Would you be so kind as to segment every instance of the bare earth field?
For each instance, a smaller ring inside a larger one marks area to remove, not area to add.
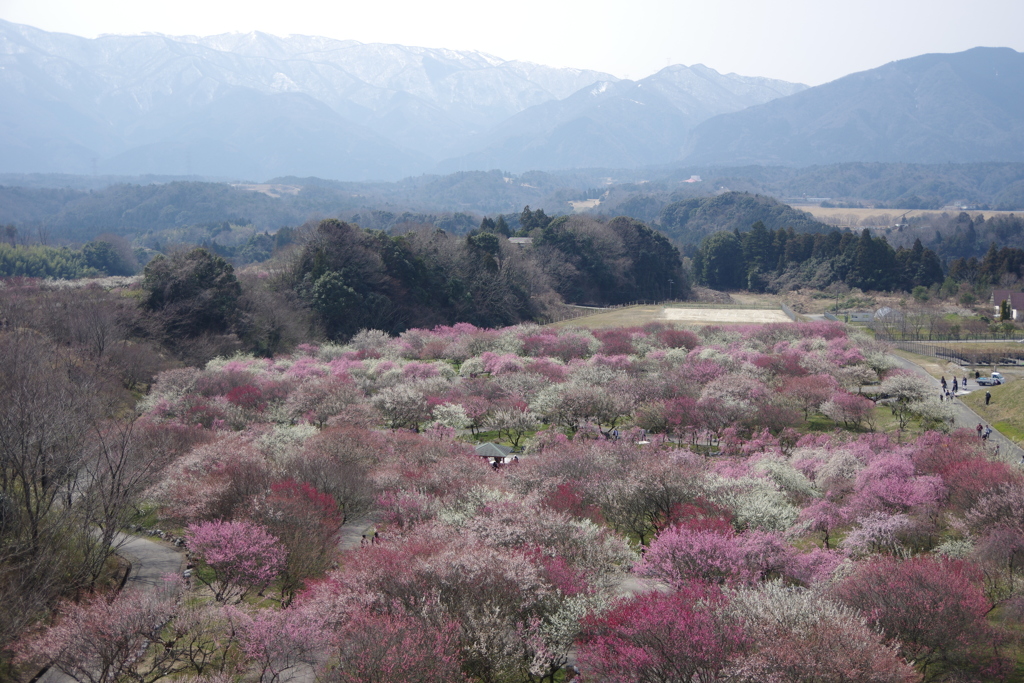
[[[662,318],[669,321],[693,324],[753,324],[783,322],[792,322],[781,310],[761,309],[708,308],[665,308]]]

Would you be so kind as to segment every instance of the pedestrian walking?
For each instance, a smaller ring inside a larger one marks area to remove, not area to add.
[[[952,393],[955,395],[957,392],[959,387],[958,383],[958,379],[954,377],[952,387]]]
[[[962,378],[962,388],[966,389],[967,383],[967,377],[965,374]]]
[[[991,434],[993,430],[990,426],[987,426],[982,436],[983,441],[987,441]]]
[[[991,392],[987,391],[986,390],[985,399],[985,404],[986,406],[990,404],[991,396]]]
[[[979,423],[976,428],[976,431],[979,438],[982,436],[983,427],[981,423]]]
[[[941,378],[941,385],[944,391],[947,389],[947,383],[946,379],[943,375]]]

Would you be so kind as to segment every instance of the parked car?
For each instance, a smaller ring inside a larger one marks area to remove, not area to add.
[[[975,380],[979,386],[989,386],[1000,385],[1005,381],[1000,372],[993,372],[990,377],[980,377]]]

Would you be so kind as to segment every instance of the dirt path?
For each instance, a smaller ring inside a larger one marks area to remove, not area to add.
[[[988,440],[989,450],[994,453],[996,444],[998,447],[998,459],[1013,464],[1021,464],[1024,457],[1024,450],[994,429]],[[974,429],[978,423],[985,425],[989,424],[972,409],[960,400],[954,400],[953,405],[955,417],[955,428]],[[895,355],[891,355],[898,367],[912,372],[926,379],[934,388],[936,393],[941,392],[941,382],[936,379],[924,368],[912,361]],[[983,388],[969,382],[970,390],[958,392],[958,397]]]

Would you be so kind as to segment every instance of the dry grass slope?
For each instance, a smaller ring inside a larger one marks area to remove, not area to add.
[[[968,396],[964,397],[963,401],[974,410],[991,425],[1019,445],[1024,445],[1024,382],[1019,380],[1003,385],[974,391]],[[991,392],[992,398],[990,405],[985,406],[985,394],[986,390]]]

